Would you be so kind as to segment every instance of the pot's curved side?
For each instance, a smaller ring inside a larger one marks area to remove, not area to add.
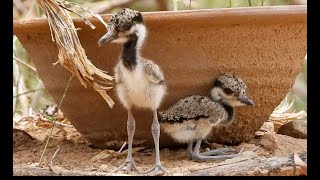
[[[306,6],[295,12],[277,10],[278,14],[272,13],[268,7],[266,13],[260,10],[257,15],[251,14],[250,18],[243,13],[233,16],[230,10],[219,11],[215,10],[195,13],[145,13],[144,17],[149,33],[142,53],[145,57],[153,60],[163,69],[168,87],[168,94],[165,98],[160,110],[164,110],[183,97],[194,94],[207,95],[213,80],[218,74],[225,72],[232,72],[240,76],[248,84],[248,96],[255,101],[256,107],[240,107],[237,111],[237,117],[232,126],[213,130],[211,138],[215,141],[234,143],[249,140],[259,128],[285,96],[294,83],[295,79],[301,68],[306,52]],[[111,110],[98,93],[89,88],[84,88],[77,80],[73,80],[62,105],[61,109],[78,131],[84,135],[92,144],[101,147],[114,145],[118,146],[127,140],[126,124],[127,114],[115,95],[114,90],[108,92],[117,104]],[[69,72],[59,65],[54,67],[50,64],[57,61],[57,48],[51,40],[48,24],[44,20],[27,21],[17,23],[14,31],[36,65],[37,71],[45,86],[56,102],[59,102],[70,76]],[[96,66],[113,74],[113,68],[117,62],[120,46],[111,43],[99,49],[97,43],[98,39],[105,33],[105,29],[96,20],[92,19],[98,29],[92,30],[76,19],[76,26],[83,28],[78,33],[82,44],[88,56]],[[153,144],[150,130],[152,119],[150,111],[142,110],[134,110],[134,115],[136,122],[135,143],[147,140],[147,144]],[[162,132],[160,141],[163,147],[173,142]],[[223,19],[228,19],[227,24]],[[104,16],[106,20],[110,16]]]

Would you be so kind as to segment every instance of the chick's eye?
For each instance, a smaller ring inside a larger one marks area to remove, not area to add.
[[[229,88],[224,88],[224,92],[229,95],[232,95],[230,94],[235,93]]]

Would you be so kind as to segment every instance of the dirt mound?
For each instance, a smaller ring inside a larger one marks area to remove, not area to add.
[[[59,146],[61,148],[53,160],[53,168],[63,175],[110,175],[109,172],[123,163],[126,157],[126,145],[121,151],[109,149],[99,149],[91,148],[89,143],[75,129],[68,126],[58,125],[54,128],[51,140],[50,140],[44,156],[44,162],[40,168],[37,165],[45,145],[47,137],[50,131],[51,122],[38,122],[37,127],[31,128],[26,128],[14,131],[14,140],[15,144],[13,153],[14,171],[14,175],[57,175],[48,169],[48,164]],[[298,139],[283,135],[277,134],[272,134],[275,140],[275,146],[272,150],[264,148],[261,144],[261,137],[256,138],[247,143],[243,143],[238,146],[233,146],[237,151],[244,147],[245,153],[237,159],[223,161],[205,162],[196,162],[187,159],[185,152],[186,147],[182,147],[169,149],[167,148],[161,149],[161,161],[168,171],[168,175],[187,175],[191,173],[198,174],[204,170],[212,167],[229,166],[239,164],[239,168],[243,162],[250,163],[255,163],[259,166],[264,159],[268,162],[275,158],[279,158],[276,162],[280,163],[279,166],[288,166],[288,162],[293,162],[290,158],[294,152],[306,152],[307,143],[307,139]],[[146,170],[152,166],[155,160],[154,151],[153,147],[135,147],[133,156],[140,170]],[[213,143],[203,143],[202,147],[202,151],[227,146]],[[294,173],[292,169],[294,165],[289,167],[289,174],[293,175],[298,173]],[[288,168],[283,170],[283,175],[288,174]],[[137,175],[134,171],[128,175]],[[269,174],[261,172],[261,176]],[[282,171],[278,172],[281,176]],[[253,174],[258,172],[253,171]]]

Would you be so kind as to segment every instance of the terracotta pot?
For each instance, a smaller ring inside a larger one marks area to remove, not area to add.
[[[248,96],[254,100],[256,107],[238,107],[235,124],[227,128],[212,131],[212,140],[220,142],[237,143],[250,140],[276,107],[284,98],[294,84],[295,79],[301,68],[306,54],[306,22],[307,6],[298,6],[260,7],[184,11],[172,12],[162,12],[142,13],[149,33],[142,53],[144,57],[154,60],[163,69],[168,87],[168,94],[165,98],[160,110],[164,110],[183,97],[196,94],[207,95],[213,80],[219,74],[225,72],[232,72],[243,78],[248,87]],[[82,133],[94,146],[102,147],[114,140],[120,144],[127,140],[126,122],[127,114],[112,90],[108,92],[116,103],[113,109],[109,108],[105,101],[91,88],[83,88],[77,79],[73,80],[62,105],[61,109],[77,130]],[[31,19],[33,20],[14,21],[14,33],[19,39],[35,64],[37,71],[45,86],[56,102],[59,102],[71,74],[60,65],[53,67],[52,63],[57,61],[57,49],[55,43],[51,39],[47,19]],[[113,68],[118,60],[120,46],[115,44],[109,44],[101,48],[98,47],[97,41],[107,30],[94,18],[90,18],[97,27],[94,31],[84,24],[80,18],[74,20],[76,26],[83,29],[78,32],[82,44],[86,51],[88,57],[96,66],[113,74]],[[148,140],[146,144],[153,144],[151,132],[152,115],[150,111],[142,110],[134,110],[134,115],[137,122],[134,142]],[[163,147],[173,142],[162,132],[160,142]],[[111,15],[104,15],[103,18],[107,21]]]

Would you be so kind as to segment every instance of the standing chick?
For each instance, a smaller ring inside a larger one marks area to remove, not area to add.
[[[98,43],[100,47],[104,44],[110,42],[119,43],[123,46],[121,55],[118,63],[115,68],[116,92],[121,102],[128,112],[127,128],[128,138],[128,155],[125,163],[113,171],[125,170],[127,173],[133,169],[138,171],[132,157],[132,145],[135,128],[135,120],[132,114],[131,110],[134,106],[140,108],[147,108],[153,110],[153,122],[151,128],[155,146],[156,160],[155,166],[146,172],[152,175],[165,171],[161,164],[160,160],[159,145],[160,127],[157,116],[157,110],[166,92],[166,88],[163,74],[159,66],[150,60],[145,59],[140,55],[140,51],[146,36],[146,30],[141,13],[137,11],[125,8],[112,15],[112,16],[108,23],[108,32],[100,39]]]
[[[208,136],[214,126],[225,125],[231,124],[234,118],[235,108],[237,106],[247,105],[254,106],[254,104],[246,95],[246,85],[241,79],[232,74],[221,74],[214,82],[213,87],[210,91],[210,97],[196,95],[187,97],[179,101],[167,110],[159,113],[159,120],[164,131],[168,134],[175,140],[181,143],[188,143],[187,153],[188,157],[198,161],[213,160],[220,160],[232,158],[237,156],[243,151],[241,150],[238,154],[228,155],[222,155],[235,150],[231,148],[223,148],[203,153],[199,152],[202,140]],[[197,142],[193,152],[192,150],[193,142]]]

